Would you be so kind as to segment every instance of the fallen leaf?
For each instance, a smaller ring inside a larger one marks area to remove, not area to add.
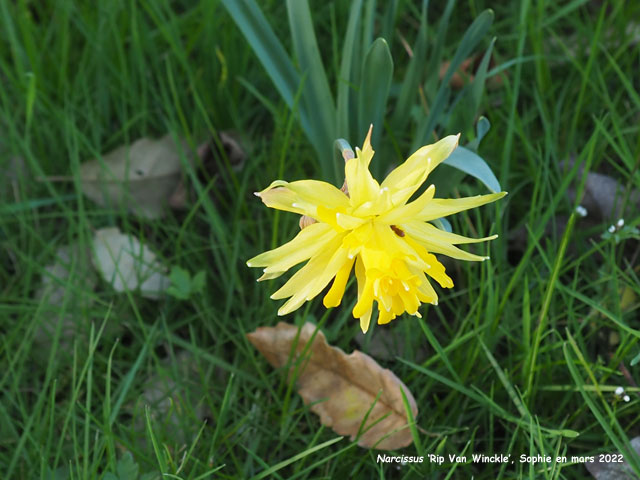
[[[595,455],[595,462],[585,462],[586,468],[596,480],[634,480],[638,478],[633,472],[626,460],[623,462],[616,462],[621,456],[618,451],[610,455],[605,454],[604,457],[611,457],[612,461],[608,462],[600,461],[601,455]],[[631,446],[636,453],[640,456],[640,437],[636,437],[630,441]]]
[[[142,296],[146,298],[156,299],[170,286],[170,280],[164,273],[168,270],[156,260],[156,255],[145,245],[141,244],[137,238],[131,235],[121,233],[118,228],[105,228],[96,231],[93,240],[93,264],[100,273],[105,281],[111,284],[117,292],[139,289]]]
[[[35,333],[34,340],[40,344],[48,344],[55,333],[58,323],[62,322],[61,329],[60,344],[63,349],[71,346],[78,331],[82,326],[78,323],[86,317],[81,312],[89,308],[92,302],[91,296],[85,293],[92,291],[96,283],[96,275],[91,267],[89,251],[76,244],[66,246],[60,247],[56,252],[56,258],[52,263],[44,267],[41,283],[34,295],[34,299],[47,304],[44,310],[44,318]]]
[[[122,146],[102,156],[102,159],[95,159],[81,165],[80,170],[81,187],[85,195],[101,206],[111,205],[117,207],[123,207],[133,214],[146,218],[153,219],[161,217],[169,199],[180,183],[182,172],[180,157],[181,153],[188,156],[186,146],[181,142],[178,146],[169,134],[159,139],[140,138],[130,146]]]
[[[329,346],[323,333],[318,331],[306,354],[310,357],[304,359],[297,378],[298,392],[313,412],[320,416],[320,421],[340,435],[350,435],[353,441],[368,411],[375,402],[363,429],[365,433],[359,438],[358,446],[383,450],[393,450],[410,445],[413,441],[400,389],[403,389],[415,418],[418,412],[416,402],[409,390],[390,370],[382,368],[369,356],[357,350],[348,355],[338,348]],[[248,339],[275,368],[286,365],[293,345],[298,335],[298,327],[280,321],[276,327],[260,327],[254,332],[247,334]],[[300,356],[316,330],[314,325],[308,322],[301,329],[295,349],[295,359]],[[288,370],[290,375],[295,371],[295,365]]]

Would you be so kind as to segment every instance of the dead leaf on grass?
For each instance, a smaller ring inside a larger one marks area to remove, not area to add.
[[[111,284],[116,291],[121,292],[139,289],[141,295],[146,298],[157,299],[170,286],[170,278],[164,273],[168,270],[156,260],[156,255],[145,245],[141,244],[137,238],[131,235],[121,233],[118,228],[105,228],[96,231],[93,240],[93,254],[92,261],[104,280]]]
[[[358,443],[361,447],[385,450],[393,450],[408,446],[413,442],[400,389],[403,389],[415,418],[418,412],[415,400],[408,389],[393,372],[380,366],[369,356],[357,350],[348,355],[338,348],[329,346],[323,333],[319,330],[305,354],[310,356],[303,359],[297,377],[298,392],[313,412],[320,416],[320,421],[340,435],[350,435],[353,441],[369,409],[375,403],[362,430],[366,432],[359,439]],[[280,321],[276,327],[261,327],[247,335],[248,339],[275,368],[285,366],[298,333],[298,327]],[[295,347],[295,358],[299,358],[317,328],[308,321],[300,331],[298,341]],[[292,366],[289,373],[293,373],[296,366]]]
[[[180,157],[181,153],[188,156],[186,146],[182,141],[178,146],[169,134],[159,139],[141,138],[129,146],[121,146],[97,159],[84,163],[80,168],[80,179],[83,192],[92,200],[102,207],[108,205],[125,208],[132,213],[148,219],[160,218],[169,199],[179,185],[182,173]]]

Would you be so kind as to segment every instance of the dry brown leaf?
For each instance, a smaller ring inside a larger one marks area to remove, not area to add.
[[[361,447],[385,450],[394,450],[410,445],[413,440],[410,432],[400,389],[404,390],[415,419],[418,412],[415,400],[408,389],[393,372],[380,366],[369,356],[357,350],[348,355],[338,348],[329,346],[323,333],[318,331],[311,345],[306,351],[309,358],[303,359],[297,380],[298,392],[313,412],[320,416],[320,421],[341,435],[350,435],[353,441],[366,415],[374,402],[374,406],[370,413],[358,443]],[[254,332],[247,334],[248,339],[265,357],[276,368],[286,365],[298,332],[298,327],[280,321],[276,327],[260,327]],[[295,347],[295,358],[299,357],[312,337],[317,327],[307,322],[300,331],[298,342]],[[292,366],[289,373],[293,373],[296,367]],[[379,392],[381,397],[375,400]],[[376,422],[386,415],[382,421]]]
[[[122,206],[132,213],[150,219],[162,217],[164,207],[180,182],[182,169],[180,159],[181,151],[187,153],[186,145],[177,146],[170,134],[158,139],[141,138],[129,146],[122,146],[102,156],[102,159],[95,159],[83,164],[80,169],[80,175],[82,190],[89,198],[101,206],[110,205],[118,207]]]

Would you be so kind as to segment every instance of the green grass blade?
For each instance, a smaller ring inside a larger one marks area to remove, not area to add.
[[[253,0],[221,0],[223,5],[227,10],[236,24],[240,29],[251,47],[269,75],[278,91],[289,107],[293,104],[294,95],[300,81],[300,78],[291,61],[288,54],[280,42],[258,6]]]
[[[253,477],[253,480],[258,480],[266,477],[273,474],[279,470],[317,451],[327,447],[343,439],[344,438],[340,436],[318,445],[308,449],[296,455],[273,466]]]
[[[448,96],[449,84],[452,76],[458,69],[464,60],[468,58],[479,42],[485,36],[492,24],[494,15],[492,10],[485,10],[477,17],[465,33],[455,54],[443,78],[439,89],[433,102],[434,107],[429,115],[421,121],[416,133],[412,149],[416,150],[419,146],[429,142],[432,130],[437,126],[439,113],[435,108],[436,105],[441,105],[444,97]]]
[[[314,31],[308,0],[287,0],[287,8],[293,45],[302,73],[305,77],[305,83],[302,98],[302,110],[307,114],[310,130],[306,131],[307,135],[318,153],[324,178],[328,178],[330,174],[338,175],[333,166],[332,143],[336,136],[335,126],[336,118],[336,111],[334,102],[320,54]]]
[[[568,369],[585,402],[604,431],[620,453],[622,453],[629,464],[635,473],[640,476],[640,458],[629,445],[629,440],[617,420],[615,415],[608,407],[605,400],[602,402],[609,414],[605,417],[589,393],[583,388],[585,384],[574,363],[574,359],[568,348],[569,343],[577,355],[580,362],[590,375],[591,379],[595,382],[596,378],[590,370],[588,365],[571,335],[567,332],[569,341],[564,343],[563,347],[563,351]],[[620,435],[617,435],[613,430],[612,425],[617,429]]]
[[[403,131],[407,124],[409,119],[409,114],[411,107],[415,101],[422,76],[424,72],[427,47],[427,10],[428,0],[423,0],[422,11],[420,22],[420,28],[413,49],[413,55],[409,62],[405,76],[401,84],[400,91],[391,121],[394,130],[398,132]]]

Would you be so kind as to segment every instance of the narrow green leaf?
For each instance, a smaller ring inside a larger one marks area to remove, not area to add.
[[[290,108],[294,108],[296,92],[302,80],[300,76],[294,67],[289,55],[282,45],[254,0],[221,0],[223,5],[227,10],[253,50],[285,102]],[[318,141],[312,125],[311,118],[315,117],[315,112],[307,112],[305,104],[301,104],[298,109],[302,128],[320,156],[323,147]]]
[[[474,177],[479,180],[493,192],[496,193],[501,191],[500,184],[490,168],[482,158],[472,151],[464,147],[458,146],[452,153],[443,163],[458,169]]]
[[[299,77],[287,53],[254,0],[221,0],[223,5],[227,10],[236,24],[240,29],[274,83],[276,88],[287,104],[292,107],[294,95],[300,81]]]
[[[334,102],[320,54],[314,31],[308,0],[287,0],[287,9],[294,50],[302,72],[306,79],[302,96],[302,110],[308,114],[310,130],[306,132],[310,140],[316,147],[324,177],[337,174],[333,165],[332,143],[336,136],[335,126],[336,118],[336,111]]]
[[[352,71],[357,57],[356,52],[356,39],[358,28],[360,24],[360,14],[362,6],[362,0],[355,0],[351,6],[348,23],[343,46],[341,63],[337,89],[337,137],[350,139],[350,100],[352,84]]]
[[[383,130],[383,117],[385,110],[393,73],[393,61],[386,41],[379,37],[371,46],[365,57],[362,68],[362,73],[358,104],[358,130],[355,135],[359,138],[364,138],[369,128],[370,123],[374,125],[372,144],[377,144],[376,139]]]
[[[442,54],[448,30],[449,21],[455,5],[455,0],[448,0],[444,11],[439,20],[435,41],[429,57],[429,61],[427,67],[427,72],[438,72],[442,61]],[[425,87],[431,98],[434,93],[437,85],[438,79],[438,75],[429,75]]]
[[[273,466],[262,472],[252,479],[257,480],[267,477],[288,465],[302,459],[307,456],[313,453],[329,446],[341,440],[344,438],[340,436],[328,441],[308,449],[296,455]]]
[[[491,41],[485,53],[475,74],[475,76],[471,86],[471,107],[469,110],[475,117],[475,112],[478,111],[484,90],[489,66],[493,48],[496,41],[496,36]]]

